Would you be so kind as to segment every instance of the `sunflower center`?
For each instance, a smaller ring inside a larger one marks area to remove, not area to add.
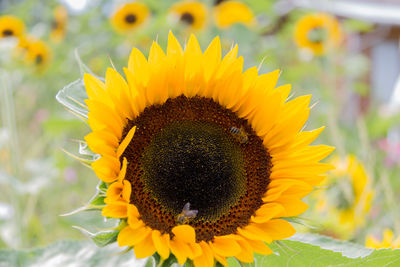
[[[232,205],[236,204],[239,198],[244,192],[245,181],[243,155],[238,144],[233,140],[232,136],[226,133],[221,127],[203,122],[182,121],[170,124],[154,136],[151,142],[144,152],[143,159],[144,178],[145,186],[160,203],[175,214],[179,214],[186,203],[191,203],[191,208],[199,211],[197,216],[212,219],[218,217]]]
[[[51,25],[51,28],[54,30],[59,28],[59,22],[55,20],[54,20]]]
[[[129,14],[125,16],[125,20],[128,24],[132,24],[136,22],[137,18],[136,15],[132,14]]]
[[[184,12],[181,16],[180,20],[183,22],[189,24],[187,25],[192,25],[194,22],[194,17],[191,13],[187,12]]]
[[[331,187],[330,194],[332,201],[339,210],[347,210],[353,206],[354,206],[356,200],[355,199],[355,194],[354,187],[351,181],[351,177],[340,177],[340,176],[336,178],[335,185]]]
[[[261,140],[254,132],[245,119],[238,118],[236,114],[208,98],[179,96],[173,99],[168,99],[164,104],[148,106],[133,120],[128,122],[123,133],[123,139],[132,127],[136,126],[135,134],[120,159],[126,158],[128,162],[126,178],[132,184],[132,192],[130,202],[138,208],[142,220],[150,227],[170,234],[172,228],[182,223],[187,223],[195,229],[197,241],[210,241],[216,236],[235,233],[238,227],[242,227],[248,224],[250,218],[263,203],[262,199],[267,189],[272,165],[270,157]],[[190,210],[198,210],[197,215],[186,220],[179,220],[187,203],[190,203]]]
[[[312,42],[317,43],[321,43],[325,41],[327,37],[327,32],[325,28],[323,27],[316,27],[308,32],[308,39]]]
[[[226,0],[215,0],[214,3],[215,6],[220,4],[221,3],[225,1]]]
[[[2,35],[5,37],[12,36],[13,35],[13,31],[9,29],[5,29],[4,31],[3,29]]]
[[[43,61],[43,56],[39,54],[40,55],[36,55],[35,59],[35,63],[36,65],[40,65]]]

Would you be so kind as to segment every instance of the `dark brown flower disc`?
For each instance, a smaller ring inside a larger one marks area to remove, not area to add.
[[[132,184],[132,192],[130,202],[138,208],[142,220],[150,227],[171,234],[171,229],[178,224],[177,218],[186,203],[190,203],[193,210],[198,210],[197,216],[186,221],[195,229],[197,241],[203,240],[210,241],[216,236],[234,233],[238,227],[247,225],[250,218],[262,204],[262,198],[266,191],[272,166],[270,157],[260,138],[256,135],[245,119],[238,118],[236,114],[208,98],[198,97],[189,98],[180,96],[160,105],[149,106],[133,120],[128,122],[123,134],[123,138],[133,126],[137,127],[133,138],[120,159],[127,158],[128,162],[126,178]],[[246,135],[247,140],[243,143],[237,134]]]

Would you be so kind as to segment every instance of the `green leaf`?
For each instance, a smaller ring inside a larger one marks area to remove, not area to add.
[[[83,81],[82,79],[78,79],[64,87],[64,88],[57,93],[56,97],[57,101],[61,103],[73,113],[79,117],[83,119],[87,119],[88,108],[84,101],[84,100],[88,98],[86,92]]]
[[[94,75],[94,74],[89,67],[84,64],[79,54],[78,49],[75,49],[74,54],[79,66],[81,76],[82,78],[85,73],[88,73],[92,75]]]
[[[102,209],[105,205],[105,204],[104,200],[106,196],[105,193],[107,189],[107,185],[103,182],[101,182],[97,185],[96,190],[96,192],[85,206],[81,207],[78,208],[70,212],[60,215],[61,216],[68,216],[73,215],[79,213],[83,211],[87,211],[98,210]]]
[[[116,244],[101,248],[90,242],[68,241],[61,241],[44,248],[37,248],[29,250],[13,250],[9,249],[5,250],[0,250],[0,266],[8,266],[12,267],[17,266],[22,266],[26,267],[33,266],[94,266],[98,267],[117,266],[121,267],[138,266],[144,266],[146,260],[136,259],[132,252],[119,255],[117,254],[122,251]]]
[[[72,226],[76,229],[80,231],[85,235],[89,237],[97,246],[102,247],[103,247],[116,241],[119,233],[119,230],[100,231],[96,233],[92,233],[85,229],[81,227],[76,226]]]
[[[98,191],[103,193],[107,193],[106,192],[108,188],[108,186],[105,182],[101,181],[100,181],[96,188],[97,188]]]
[[[274,254],[265,256],[255,255],[255,262],[250,264],[241,264],[236,260],[232,258],[228,259],[229,266],[294,266],[298,267],[307,266],[361,266],[365,267],[382,266],[400,266],[400,249],[393,250],[389,249],[371,250],[356,244],[336,240],[326,237],[309,234],[298,234],[290,239],[271,244]],[[40,248],[29,250],[0,250],[0,266],[94,266],[98,267],[107,266],[155,266],[160,263],[157,255],[147,259],[141,260],[135,259],[134,254],[132,252],[121,254],[122,249],[115,244],[103,248],[99,248],[92,243],[88,242],[70,241],[61,241],[44,248]],[[105,231],[98,235],[98,242],[103,245],[113,238],[110,230],[107,235]],[[169,266],[175,262],[166,260],[162,265],[168,261]]]
[[[242,266],[293,266],[299,267],[314,266],[361,266],[366,267],[371,266],[400,266],[400,249],[394,250],[388,249],[372,250],[359,245],[344,241],[335,240],[331,238],[312,234],[297,234],[291,238],[270,244],[274,254],[265,256],[256,254],[254,263],[248,264],[242,264]],[[229,266],[241,266],[234,258],[228,259]]]

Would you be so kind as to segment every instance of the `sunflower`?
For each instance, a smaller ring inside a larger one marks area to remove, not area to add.
[[[366,239],[365,246],[371,248],[379,249],[384,248],[391,248],[393,249],[400,248],[400,236],[396,239],[394,241],[394,236],[393,232],[389,229],[385,229],[383,233],[383,239],[384,240],[380,241],[371,235],[368,235]]]
[[[190,29],[197,30],[203,29],[205,27],[206,23],[207,8],[204,4],[198,1],[182,1],[174,4],[170,9],[169,13],[177,18],[181,22],[187,25]]]
[[[28,64],[33,65],[38,69],[42,69],[48,64],[51,59],[51,52],[50,48],[44,41],[37,39],[30,39],[26,45],[25,59]]]
[[[18,18],[12,15],[5,15],[0,17],[0,38],[13,37],[19,37],[23,35],[25,30],[25,26],[23,22]]]
[[[336,229],[334,235],[338,235],[342,238],[349,238],[354,234],[357,229],[365,224],[365,219],[371,207],[373,195],[372,182],[366,172],[362,163],[358,161],[354,155],[349,155],[343,159],[336,157],[331,162],[335,167],[334,171],[330,172],[329,178],[322,184],[329,187],[327,191],[322,191],[316,192],[318,196],[317,210],[323,213],[327,213],[329,223],[328,228]]]
[[[132,3],[127,3],[118,8],[111,18],[111,22],[116,31],[123,33],[125,33],[137,28],[145,22],[149,17],[150,11],[146,5],[142,3],[138,2],[130,2]]]
[[[26,53],[30,44],[38,40],[34,37],[30,35],[24,35],[20,37],[19,36],[18,42],[14,49],[13,54],[15,57],[19,58],[23,58],[23,57]]]
[[[297,45],[301,48],[308,49],[312,51],[316,55],[320,55],[325,53],[328,48],[338,46],[342,38],[342,33],[337,20],[332,16],[328,14],[322,13],[316,13],[314,14],[310,14],[303,17],[297,22],[295,26],[294,39]]]
[[[218,1],[214,8],[214,16],[215,24],[220,28],[224,29],[229,27],[236,23],[240,23],[245,25],[249,27],[253,26],[255,23],[254,15],[251,9],[245,4],[238,1]]]
[[[237,57],[237,45],[221,59],[221,47],[219,37],[215,38],[203,54],[197,40],[192,34],[184,50],[171,32],[166,53],[154,42],[147,60],[138,49],[133,48],[128,64],[124,71],[127,81],[112,68],[107,70],[104,83],[90,74],[85,74],[84,79],[87,95],[88,123],[92,130],[85,138],[90,149],[102,157],[92,163],[92,168],[99,178],[108,185],[105,201],[106,205],[102,210],[102,216],[121,219],[123,228],[117,238],[119,245],[133,247],[137,258],[144,258],[157,252],[163,260],[173,254],[181,265],[189,259],[197,266],[213,266],[215,260],[227,266],[227,257],[234,257],[243,262],[253,262],[253,252],[261,254],[272,254],[266,243],[290,237],[295,233],[293,226],[283,218],[299,215],[308,208],[301,200],[324,178],[323,173],[333,167],[329,164],[319,162],[334,149],[324,145],[308,146],[320,134],[323,128],[300,132],[308,117],[310,96],[302,96],[286,102],[291,86],[287,85],[276,87],[279,71],[258,75],[257,68],[253,67],[243,72],[243,57]]]
[[[68,18],[68,12],[67,8],[61,5],[58,5],[54,10],[54,20],[52,24],[52,29],[50,35],[50,39],[51,37],[52,41],[57,43],[61,41],[65,38],[66,29]]]

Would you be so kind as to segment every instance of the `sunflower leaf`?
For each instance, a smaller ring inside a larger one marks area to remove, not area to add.
[[[365,248],[359,245],[311,234],[298,234],[290,239],[280,241],[281,245],[271,244],[274,254],[265,256],[256,255],[254,263],[248,264],[240,263],[236,260],[232,258],[228,259],[229,266],[333,266],[398,266],[400,262],[400,249],[395,250],[387,249],[373,250]],[[30,250],[0,250],[0,266],[55,266],[53,265],[62,266],[66,265],[73,266],[154,266],[154,262],[158,262],[156,257],[149,260],[141,260],[135,259],[133,253],[118,254],[121,250],[116,243],[110,245],[103,248],[99,248],[92,243],[77,241],[61,241],[44,248],[38,248]],[[98,241],[101,245],[105,245],[111,242],[116,236],[114,231],[104,231],[97,233]],[[96,233],[91,233],[84,230],[86,234],[95,236]]]
[[[105,182],[101,181],[100,181],[96,188],[99,192],[106,193],[106,192],[108,188],[107,184]]]
[[[145,260],[135,258],[133,253],[126,253],[121,255],[117,255],[121,250],[116,243],[102,248],[100,248],[91,242],[85,241],[60,241],[43,248],[36,248],[28,250],[20,250],[8,249],[0,250],[0,266],[92,266],[101,267],[116,266],[121,267],[140,266],[144,266]]]
[[[104,201],[105,197],[106,185],[101,184],[104,182],[102,182],[98,184],[96,193],[95,193],[86,205],[82,207],[80,207],[70,212],[63,214],[59,215],[64,217],[67,216],[73,215],[81,212],[84,211],[98,210],[103,208],[105,206],[105,202]]]
[[[100,231],[96,233],[92,233],[85,229],[81,227],[77,226],[72,227],[78,230],[85,235],[91,239],[97,246],[102,247],[103,247],[116,241],[119,231],[113,230],[104,231]]]
[[[396,266],[400,264],[400,249],[395,250],[387,249],[374,250],[366,248],[360,245],[344,241],[337,240],[327,237],[311,234],[298,234],[286,240],[282,240],[277,243],[272,243],[270,246],[274,254],[265,256],[256,254],[254,263],[242,265],[232,258],[228,259],[229,266]]]
[[[84,84],[82,79],[78,79],[64,87],[64,88],[57,93],[56,98],[58,102],[59,102],[74,113],[87,119],[88,109],[84,101],[84,100],[88,98],[85,89]]]

